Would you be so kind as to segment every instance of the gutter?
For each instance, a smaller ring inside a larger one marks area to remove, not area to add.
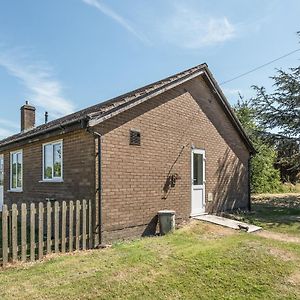
[[[0,145],[0,149],[2,148],[6,149],[6,147],[10,147],[16,143],[33,138],[37,136],[43,135],[43,134],[57,130],[63,130],[67,127],[77,123],[80,124],[80,128],[82,129],[87,128],[87,124],[89,119],[88,117],[83,117],[85,118],[82,118],[63,123],[60,123],[52,127],[48,127],[44,129],[38,131],[31,134],[29,133],[28,135],[19,137],[12,141],[8,141],[1,144]],[[39,127],[36,127],[31,130],[33,131]]]

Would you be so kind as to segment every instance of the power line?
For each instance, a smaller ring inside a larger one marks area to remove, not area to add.
[[[300,51],[300,48],[297,49],[292,51],[286,54],[275,59],[257,67],[239,75],[233,78],[226,81],[220,83],[220,85],[223,85],[230,82],[245,76],[260,69],[273,63],[277,61],[293,54],[298,51]]]

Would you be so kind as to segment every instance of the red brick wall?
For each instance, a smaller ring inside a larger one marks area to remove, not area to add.
[[[156,215],[158,210],[165,209],[175,209],[178,222],[188,218],[191,212],[191,145],[206,150],[206,202],[208,193],[213,193],[213,202],[207,203],[206,212],[212,212],[237,208],[247,208],[248,200],[248,164],[249,153],[239,135],[225,114],[218,101],[202,79],[198,78],[193,80],[106,121],[97,127],[98,131],[102,133],[102,185],[103,225],[104,239],[108,240],[151,232],[156,224]],[[129,146],[129,133],[130,129],[138,129],[141,133],[141,146]],[[167,191],[163,189],[169,173],[178,173],[181,179],[177,181],[176,186]]]
[[[102,134],[102,229],[105,241],[155,232],[157,210],[165,209],[175,209],[178,223],[188,218],[191,212],[191,150],[192,146],[206,150],[206,202],[208,193],[213,193],[213,202],[207,202],[206,211],[211,212],[237,208],[246,208],[248,203],[248,164],[249,153],[239,135],[225,114],[218,100],[201,78],[197,78],[118,115],[97,126],[95,130]],[[5,203],[29,201],[43,201],[47,198],[55,198],[59,200],[94,199],[97,187],[95,155],[97,151],[94,137],[82,130],[15,148],[5,152]],[[64,183],[41,183],[42,175],[42,143],[56,140],[63,138],[64,172]],[[9,152],[17,149],[23,149],[24,176],[22,193],[9,193]],[[129,132],[132,128],[141,131],[141,146],[129,146]],[[178,173],[180,178],[173,189],[165,190],[168,174]],[[97,206],[94,213],[97,219]]]
[[[46,198],[53,198],[59,201],[66,200],[70,200],[95,199],[95,154],[94,139],[92,135],[82,130],[46,139],[41,141],[10,149],[4,152],[4,195],[5,203],[9,205],[13,203],[40,201],[46,201]],[[63,183],[40,182],[42,179],[42,144],[58,140],[63,139]],[[23,192],[19,193],[9,191],[10,187],[10,151],[23,149]]]

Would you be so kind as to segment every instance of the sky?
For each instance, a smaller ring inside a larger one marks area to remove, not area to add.
[[[34,0],[21,1],[13,0],[0,0],[0,139],[20,131],[20,108],[26,100],[37,108],[37,125],[43,123],[45,111],[48,111],[50,120],[98,103],[197,65],[206,62],[217,81],[221,83],[299,48],[299,39],[295,33],[300,30],[300,0],[229,0],[225,1],[207,0],[50,0],[46,1]],[[236,103],[239,93],[246,98],[254,97],[252,85],[265,86],[271,93],[273,84],[269,77],[275,74],[276,69],[286,69],[299,65],[300,51],[247,75],[220,86],[232,105]]]

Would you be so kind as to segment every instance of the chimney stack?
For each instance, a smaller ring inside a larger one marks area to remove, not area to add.
[[[25,106],[24,104],[21,108],[21,130],[22,132],[25,131],[32,129],[34,126],[35,128],[35,107],[32,106],[28,104],[28,101],[26,101]]]

